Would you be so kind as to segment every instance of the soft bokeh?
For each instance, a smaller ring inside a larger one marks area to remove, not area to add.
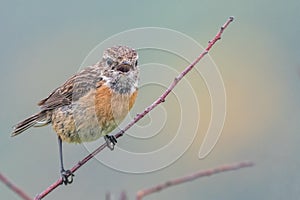
[[[237,18],[210,53],[220,71],[225,84],[227,100],[227,114],[224,128],[221,136],[213,151],[204,159],[198,160],[198,152],[210,119],[210,102],[205,83],[193,72],[187,76],[198,98],[201,118],[196,139],[186,153],[173,164],[156,172],[144,174],[129,174],[116,171],[101,164],[95,158],[77,172],[73,184],[67,187],[61,186],[45,199],[104,199],[106,191],[111,191],[116,199],[124,189],[132,200],[137,190],[202,169],[210,168],[221,164],[250,159],[256,163],[255,167],[217,175],[174,187],[146,198],[148,199],[298,199],[300,195],[299,155],[300,147],[299,123],[300,117],[300,59],[299,36],[300,32],[299,19],[300,2],[295,0],[285,1],[239,1],[235,0],[223,1],[128,1],[120,2],[110,1],[71,2],[51,1],[3,1],[0,10],[0,76],[1,111],[0,116],[0,171],[33,197],[58,178],[58,152],[56,137],[50,127],[30,130],[15,139],[10,137],[12,126],[20,120],[38,111],[36,103],[78,70],[80,65],[88,53],[99,43],[114,34],[133,28],[154,26],[173,29],[185,33],[203,45],[213,36],[229,16],[233,15]],[[178,126],[180,110],[185,107],[178,108],[180,101],[172,95],[163,106],[167,113],[167,121],[161,132],[148,143],[126,136],[119,141],[120,147],[142,152],[154,149],[169,141]],[[88,153],[82,145],[65,145],[65,166],[71,166]],[[141,90],[134,112],[141,111],[146,103],[150,103],[162,92],[162,88],[150,88]],[[140,54],[140,64],[162,60],[161,56],[145,51]],[[0,183],[0,199],[18,199],[18,197]],[[182,70],[186,62],[177,62],[166,56],[165,61],[177,70]],[[155,81],[157,71],[153,71],[149,76]],[[150,123],[151,119],[145,118],[139,125]],[[113,154],[105,149],[102,154]],[[201,72],[201,63],[196,67]]]

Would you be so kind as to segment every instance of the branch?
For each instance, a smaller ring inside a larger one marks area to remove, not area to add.
[[[14,184],[7,178],[2,174],[0,172],[0,181],[1,181],[11,190],[24,200],[31,200],[32,198],[30,197],[22,190]]]
[[[188,72],[192,70],[197,63],[205,56],[217,41],[221,39],[221,36],[223,32],[227,27],[233,20],[234,19],[233,17],[229,17],[229,18],[221,28],[217,34],[213,39],[209,41],[208,45],[204,51],[179,75],[178,75],[164,93],[155,101],[141,113],[136,115],[136,117],[122,130],[116,133],[115,137],[118,138],[123,136],[123,134],[148,113],[156,107],[161,103],[162,103],[166,100],[165,99],[173,89],[178,83]],[[90,154],[76,164],[70,171],[73,173],[76,171],[83,165],[101,151],[107,146],[105,142]],[[60,178],[41,193],[36,196],[34,200],[39,200],[43,198],[48,194],[51,192],[60,185],[62,184],[62,179]]]
[[[164,93],[155,101],[141,113],[136,116],[124,129],[120,131],[116,134],[116,138],[120,137],[129,129],[136,123],[141,119],[148,113],[156,107],[161,103],[165,102],[165,99],[178,83],[188,72],[192,70],[197,63],[205,56],[217,41],[221,39],[221,36],[223,32],[227,27],[233,20],[234,19],[233,17],[229,17],[229,18],[226,22],[221,28],[220,30],[214,38],[215,39],[210,40],[207,47],[206,48],[187,68],[178,75]]]
[[[181,177],[176,179],[170,180],[166,182],[147,189],[143,189],[137,192],[136,199],[137,200],[141,200],[146,196],[150,194],[158,192],[167,188],[173,186],[189,182],[202,177],[209,176],[220,173],[230,171],[238,170],[242,168],[249,167],[255,165],[251,162],[241,162],[239,163],[238,163],[227,165],[220,166],[216,168],[202,171],[199,171],[195,173]]]

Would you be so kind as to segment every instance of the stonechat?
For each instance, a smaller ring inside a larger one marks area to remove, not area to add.
[[[39,127],[51,124],[58,136],[59,151],[60,155],[61,174],[64,184],[71,183],[73,179],[70,171],[64,169],[62,151],[62,142],[75,143],[94,141],[103,135],[108,146],[112,151],[117,141],[113,135],[107,135],[117,127],[120,122],[124,119],[133,105],[137,96],[139,75],[138,60],[138,54],[135,50],[126,46],[115,46],[105,50],[102,59],[93,66],[89,66],[71,77],[62,85],[54,90],[49,96],[38,103],[41,110],[37,113],[22,121],[15,125],[11,136],[16,136],[31,127]]]

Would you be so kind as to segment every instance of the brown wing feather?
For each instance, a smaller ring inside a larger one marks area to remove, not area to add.
[[[40,101],[38,104],[41,108],[43,110],[51,110],[65,105],[69,105],[72,101],[73,86],[77,75],[74,75],[69,79],[60,87],[59,87],[52,92],[48,97]]]
[[[94,88],[96,88],[102,79],[101,75],[101,71],[98,64],[96,66],[92,66],[88,67],[77,74],[68,79],[62,86],[56,89],[46,98],[41,100],[38,104],[41,108],[40,112],[20,122],[15,126],[11,136],[16,136],[24,131],[29,128],[35,126],[42,121],[44,126],[52,121],[50,119],[46,119],[47,113],[51,113],[52,110],[63,106],[68,105],[82,97],[89,91]]]
[[[84,95],[93,88],[95,88],[97,83],[102,80],[101,73],[99,69],[100,68],[92,67],[87,67],[79,73],[75,75],[70,78],[60,87],[59,87],[52,92],[48,97],[42,100],[38,103],[42,110],[52,110],[56,108],[71,104],[72,101],[76,101],[77,100]]]

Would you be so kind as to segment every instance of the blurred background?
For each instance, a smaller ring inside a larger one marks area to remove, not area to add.
[[[235,22],[226,30],[222,40],[211,50],[210,55],[218,67],[225,84],[227,100],[227,115],[221,137],[211,153],[203,159],[198,159],[198,153],[210,120],[210,97],[204,82],[194,69],[187,77],[198,99],[200,121],[191,119],[187,127],[199,123],[196,137],[192,144],[176,162],[160,170],[151,173],[141,174],[126,173],[114,170],[94,159],[79,170],[72,185],[60,187],[44,199],[104,199],[106,192],[111,192],[115,200],[125,190],[130,200],[138,190],[191,172],[241,160],[250,160],[256,163],[254,167],[201,179],[165,190],[144,199],[293,199],[298,199],[300,195],[299,154],[299,146],[300,92],[300,49],[298,39],[300,32],[299,19],[300,2],[295,0],[285,2],[277,0],[251,1],[247,2],[234,0],[222,1],[156,1],[142,2],[129,0],[124,2],[106,1],[90,1],[86,3],[53,1],[9,1],[3,2],[0,11],[1,34],[0,59],[0,85],[1,101],[0,124],[0,171],[33,197],[47,187],[59,177],[59,167],[57,139],[51,127],[32,129],[16,138],[10,138],[12,126],[24,118],[38,111],[36,103],[76,72],[87,55],[96,45],[113,35],[126,30],[143,27],[160,27],[173,29],[188,35],[204,46],[216,33],[229,16],[235,16]],[[137,152],[152,151],[170,141],[181,120],[179,116],[185,105],[180,103],[180,98],[171,95],[163,106],[165,122],[159,133],[148,140],[142,140],[125,135],[118,143],[119,147]],[[143,50],[140,55],[141,74],[156,83],[157,71],[143,73],[143,64],[153,62],[167,63],[179,72],[186,66],[187,62],[177,61],[174,57]],[[162,93],[164,87],[143,87],[133,110],[132,116]],[[84,145],[64,145],[65,167],[71,167],[88,153]],[[0,182],[0,199],[20,199],[15,195]],[[138,125],[151,125],[151,119],[146,117]],[[101,153],[107,155],[114,153],[106,150]],[[200,63],[197,67],[198,72],[203,67]],[[172,80],[172,75],[167,79]]]

